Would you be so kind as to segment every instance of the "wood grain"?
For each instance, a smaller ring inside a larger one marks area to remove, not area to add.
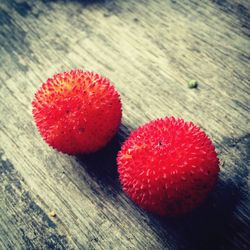
[[[32,1],[2,0],[0,6],[0,144],[1,152],[0,175],[0,249],[188,249],[249,249],[250,198],[249,193],[250,125],[249,121],[250,91],[249,42],[250,2],[241,0],[187,1],[111,0],[107,1],[53,0]],[[117,175],[115,157],[120,145],[132,130],[152,119],[171,115],[198,123],[214,141],[222,163],[219,182],[207,201],[193,213],[177,219],[165,219],[143,212],[122,192]],[[72,68],[78,68],[96,71],[110,78],[121,95],[123,106],[123,121],[118,134],[107,147],[93,155],[72,157],[55,152],[43,142],[34,125],[31,113],[31,101],[36,90],[50,75]],[[196,79],[199,84],[197,89],[189,89],[187,84],[190,79]],[[50,211],[55,211],[56,217],[49,217]]]

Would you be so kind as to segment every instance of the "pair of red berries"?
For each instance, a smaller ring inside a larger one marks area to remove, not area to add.
[[[131,198],[135,202],[143,208],[149,211],[162,215],[173,216],[185,213],[201,204],[215,184],[219,170],[219,161],[213,144],[206,134],[191,122],[186,122],[182,119],[171,117],[154,120],[133,131],[122,147],[117,158],[119,176],[123,189]],[[117,131],[121,121],[122,112],[119,94],[106,78],[96,73],[79,70],[70,70],[72,71],[57,74],[47,80],[37,92],[33,101],[33,113],[36,124],[44,140],[52,147],[64,153],[71,154],[90,153],[104,147]]]

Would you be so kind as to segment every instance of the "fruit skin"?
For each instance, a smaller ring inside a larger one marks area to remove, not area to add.
[[[157,119],[146,124],[133,131],[120,150],[117,158],[119,177],[124,190],[132,200],[144,209],[162,216],[177,216],[188,212],[202,203],[210,192],[216,182],[219,170],[219,162],[215,148],[208,136],[195,125],[191,122],[186,122],[181,118],[167,117],[164,119]]]
[[[93,152],[105,146],[118,130],[121,120],[122,113],[121,108],[121,103],[119,95],[108,79],[96,73],[74,69],[67,72],[56,74],[45,82],[37,92],[32,103],[33,107],[32,111],[37,128],[45,141],[51,146],[59,151],[69,154],[88,153]]]

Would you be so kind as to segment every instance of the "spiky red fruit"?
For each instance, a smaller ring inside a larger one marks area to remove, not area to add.
[[[176,216],[187,212],[201,204],[214,185],[218,175],[219,167],[219,161],[213,145],[207,135],[191,122],[186,122],[182,119],[172,117],[168,118],[155,120],[144,125],[133,132],[131,134],[120,150],[117,160],[120,179],[123,189],[131,198],[135,202],[140,206],[145,209],[163,216]]]
[[[114,135],[117,131],[121,120],[121,104],[119,96],[114,87],[110,85],[110,81],[106,78],[96,73],[79,70],[70,70],[72,71],[56,74],[47,80],[37,92],[32,103],[33,107],[33,113],[36,124],[42,136],[47,143],[54,148],[62,152],[70,154],[85,153],[93,152],[104,146]]]

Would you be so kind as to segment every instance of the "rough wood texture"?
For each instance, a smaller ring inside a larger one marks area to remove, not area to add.
[[[1,150],[0,173],[0,249],[177,249],[250,249],[249,239],[250,207],[249,187],[250,131],[249,118],[250,80],[249,55],[250,47],[249,40],[250,6],[249,1],[239,0],[189,1],[137,0],[81,1],[53,0],[34,1],[0,0],[0,146]],[[220,181],[206,202],[193,213],[178,219],[164,219],[144,212],[131,202],[122,191],[117,176],[115,157],[121,143],[133,129],[151,119],[171,115],[181,117],[199,124],[213,139],[220,154],[221,164]],[[34,92],[51,74],[72,68],[80,68],[96,71],[111,79],[121,94],[123,105],[123,123],[117,136],[105,149],[93,155],[72,157],[55,152],[43,142],[32,121],[31,104]],[[199,81],[198,89],[189,89],[186,84],[191,78]],[[56,212],[56,217],[48,216],[52,210]]]

